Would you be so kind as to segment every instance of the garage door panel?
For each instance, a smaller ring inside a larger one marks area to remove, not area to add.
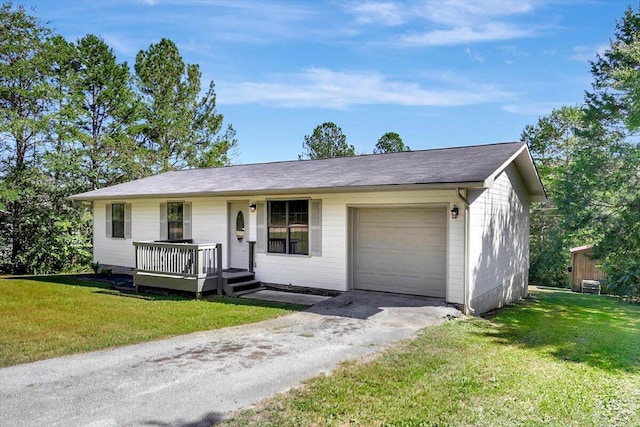
[[[415,249],[421,249],[425,247],[437,248],[442,249],[446,242],[446,234],[444,234],[437,228],[391,228],[361,227],[355,233],[355,241],[359,248],[380,248],[384,247],[401,250],[406,248]]]
[[[357,263],[359,267],[358,271],[365,272],[382,276],[398,276],[397,271],[401,270],[402,276],[421,277],[426,277],[432,275],[438,275],[439,266],[444,262],[444,257],[440,256],[436,256],[426,259],[417,259],[411,256],[403,256],[391,253],[387,254],[382,254],[374,252],[361,252],[358,256]]]
[[[367,285],[365,289],[375,291],[399,293],[417,295],[423,295],[435,297],[445,297],[444,289],[442,289],[442,281],[445,277],[422,278],[387,276],[364,274],[359,278]]]
[[[354,210],[353,252],[354,288],[361,289],[444,297],[446,284],[446,210],[441,208],[367,208]]]

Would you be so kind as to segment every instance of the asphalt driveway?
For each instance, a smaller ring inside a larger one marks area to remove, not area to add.
[[[164,340],[42,361],[0,369],[0,424],[15,426],[208,426],[237,409],[254,404],[267,397],[300,384],[303,380],[331,370],[341,361],[369,356],[382,350],[391,343],[415,336],[419,329],[444,322],[447,318],[460,316],[460,312],[439,300],[370,292],[352,291],[318,304],[305,311],[254,324],[186,335]]]

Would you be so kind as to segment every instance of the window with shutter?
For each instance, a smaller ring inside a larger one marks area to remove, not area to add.
[[[131,204],[125,203],[109,203],[105,205],[106,238],[127,239],[131,239]]]
[[[268,201],[268,208],[267,233],[267,252],[272,253],[307,255],[309,254],[309,200],[288,200],[286,201]]]
[[[125,203],[112,203],[111,206],[111,221],[112,229],[111,238],[125,238]]]
[[[192,238],[192,204],[184,202],[169,202],[160,204],[160,240],[186,240]]]

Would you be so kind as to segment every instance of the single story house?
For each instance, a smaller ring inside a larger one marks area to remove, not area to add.
[[[94,225],[94,261],[135,269],[134,283],[139,286],[161,287],[201,292],[233,293],[240,289],[225,286],[247,270],[254,282],[343,291],[358,289],[436,297],[461,306],[466,313],[479,314],[527,296],[529,260],[529,204],[547,199],[526,143],[512,142],[495,144],[314,160],[302,160],[173,171],[72,196],[72,200],[93,201]]]

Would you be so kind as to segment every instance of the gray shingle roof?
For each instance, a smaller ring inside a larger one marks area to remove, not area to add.
[[[449,148],[315,160],[303,160],[174,171],[72,196],[72,199],[83,200],[164,196],[183,196],[236,194],[243,193],[257,193],[300,190],[313,190],[404,185],[423,185],[468,183],[481,183],[490,177],[510,159],[524,147],[522,142],[505,143]]]

